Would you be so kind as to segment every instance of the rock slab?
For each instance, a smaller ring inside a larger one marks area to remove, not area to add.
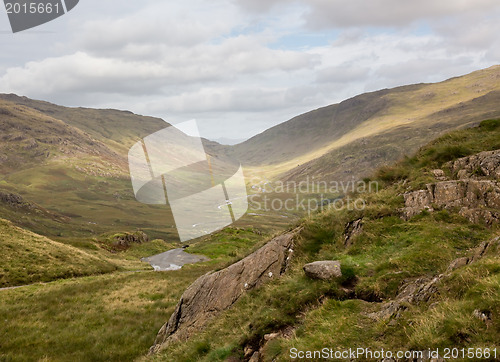
[[[285,272],[293,252],[293,240],[298,230],[276,237],[259,249],[245,258],[220,271],[207,273],[196,280],[183,294],[168,322],[160,329],[154,344],[150,349],[151,354],[158,352],[165,346],[173,342],[187,340],[192,333],[198,331],[213,317],[230,307],[247,291],[273,278],[278,277]]]

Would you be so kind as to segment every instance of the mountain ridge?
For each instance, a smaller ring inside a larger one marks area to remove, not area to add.
[[[500,66],[496,65],[492,67],[436,83],[425,83],[403,86],[362,94],[333,105],[320,108],[306,113],[271,128],[232,148],[230,152],[258,174],[258,167],[263,169],[275,178],[290,179],[290,174],[297,174],[301,169],[294,169],[304,164],[320,158],[342,146],[360,139],[379,135],[389,132],[400,126],[412,125],[417,130],[420,122],[431,124],[440,111],[447,112],[454,107],[462,107],[464,103],[471,102],[475,99],[485,97],[490,100],[487,106],[483,104],[478,107],[469,120],[463,118],[457,121],[448,117],[448,124],[442,131],[481,121],[483,119],[500,116],[499,108],[500,98],[496,91],[500,90]],[[379,160],[366,171],[371,171],[385,162],[397,161],[393,158]],[[439,132],[428,132],[427,139],[439,136]],[[423,144],[411,145],[410,153]],[[321,173],[311,176],[322,177]],[[360,177],[359,173],[354,176]]]

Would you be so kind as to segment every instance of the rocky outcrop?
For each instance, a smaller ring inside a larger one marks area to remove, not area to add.
[[[349,247],[351,246],[353,242],[353,238],[358,235],[362,233],[363,227],[362,218],[360,218],[347,223],[344,230],[344,245],[345,247]]]
[[[339,261],[317,261],[304,265],[303,270],[307,276],[313,279],[328,280],[336,278],[340,278],[342,275],[341,269],[341,265]]]
[[[494,248],[500,249],[500,236],[491,240],[482,242],[478,247],[474,248],[470,256],[459,258],[451,262],[445,273],[434,277],[423,277],[407,282],[401,287],[397,297],[393,300],[382,304],[382,306],[379,311],[367,315],[370,317],[379,320],[387,320],[393,317],[398,318],[401,312],[405,310],[408,305],[415,305],[423,302],[427,302],[438,294],[438,285],[443,279],[447,277],[456,269],[478,261],[490,250]]]
[[[150,349],[150,353],[156,353],[163,347],[174,341],[185,340],[195,331],[199,330],[213,317],[230,307],[247,291],[283,274],[286,270],[293,252],[294,238],[298,230],[278,236],[256,251],[238,262],[220,271],[207,273],[196,280],[183,294],[168,322],[160,329],[154,344]]]
[[[440,169],[436,169],[431,171],[432,174],[436,180],[441,181],[446,181],[447,179],[446,175],[444,171]]]
[[[295,327],[288,326],[275,332],[270,333],[266,334],[258,341],[256,345],[248,344],[243,348],[244,356],[244,360],[248,360],[248,362],[252,362],[253,361],[257,362],[261,360],[261,356],[265,355],[265,351],[267,348],[269,342],[278,339],[288,339],[292,338],[295,334]]]
[[[113,239],[112,246],[117,247],[127,248],[133,244],[141,244],[149,241],[149,238],[147,234],[141,231],[137,231],[133,233],[122,233],[113,235]]]
[[[0,191],[0,204],[4,204],[12,208],[17,209],[21,209],[27,212],[25,214],[32,214],[43,215],[59,222],[69,222],[70,218],[69,217],[52,212],[32,202],[28,201],[20,195],[13,193],[8,192]]]
[[[432,204],[434,200],[432,192],[428,189],[426,190],[420,190],[406,193],[403,195],[405,203],[405,208],[402,209],[403,214],[403,218],[407,220],[425,210],[430,211],[434,211]]]
[[[458,208],[460,214],[468,219],[472,222],[478,222],[482,220],[489,224],[498,223],[500,216],[500,183],[496,181],[484,180],[470,180],[445,181],[427,185],[427,190],[422,190],[411,192],[404,194],[405,206],[403,210],[403,218],[408,219],[424,210],[433,211],[435,207],[447,209]]]
[[[447,209],[458,209],[460,214],[473,223],[484,222],[489,225],[500,222],[500,184],[499,180],[500,164],[500,150],[488,152],[484,152],[457,160],[447,164],[453,174],[458,175],[458,180],[443,181],[427,185],[427,189],[404,193],[405,207],[403,211],[403,218],[408,219],[418,214],[424,210],[433,211],[435,207]]]
[[[461,179],[466,179],[470,178],[475,179],[479,179],[485,177],[492,179],[500,180],[500,150],[495,150],[493,151],[487,151],[459,159],[455,161],[447,163],[446,167],[450,168],[451,172],[456,175],[456,178]]]
[[[12,207],[19,208],[29,208],[31,209],[35,207],[34,205],[24,200],[22,196],[16,194],[10,193],[8,193],[0,191],[0,202],[4,203]]]

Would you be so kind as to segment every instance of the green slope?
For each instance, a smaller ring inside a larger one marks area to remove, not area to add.
[[[86,133],[123,155],[127,153],[129,148],[136,142],[142,138],[150,134],[167,127],[169,124],[162,120],[157,118],[137,115],[131,112],[107,109],[73,108],[61,106],[42,101],[30,99],[26,97],[21,97],[14,94],[0,94],[0,100],[7,101],[12,104],[20,105],[48,116],[57,119]]]
[[[153,237],[173,241],[178,238],[170,208],[166,206],[145,205],[136,201],[132,190],[127,159],[130,146],[149,134],[168,127],[168,123],[156,118],[140,116],[126,111],[69,108],[10,94],[0,96],[0,193],[17,195],[28,203],[37,205],[36,210],[0,200],[0,215],[32,231],[76,245],[81,244],[103,233],[131,231],[140,228]],[[224,155],[225,147],[207,140],[203,140],[207,153],[211,155],[211,168],[223,179],[233,175],[240,165]],[[273,220],[264,222],[272,225]]]
[[[0,287],[6,287],[41,282],[87,275],[106,273],[115,271],[118,267],[109,261],[98,257],[89,252],[61,243],[54,241],[42,236],[25,230],[15,226],[10,222],[0,218],[0,253],[2,260],[0,264]]]

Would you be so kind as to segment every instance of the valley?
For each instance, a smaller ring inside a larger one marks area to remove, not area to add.
[[[110,109],[70,108],[11,94],[0,94],[0,321],[0,361],[131,360],[249,360],[255,352],[265,360],[287,360],[286,351],[293,347],[332,345],[343,346],[370,341],[372,348],[423,348],[457,343],[464,346],[483,347],[498,342],[499,274],[497,246],[493,245],[482,257],[446,274],[434,299],[408,305],[387,319],[379,318],[381,304],[400,301],[403,286],[444,273],[457,258],[465,258],[483,243],[498,238],[497,206],[481,206],[481,215],[492,214],[488,222],[447,203],[429,203],[404,219],[405,195],[438,183],[434,171],[440,170],[448,182],[461,182],[447,164],[481,152],[500,150],[500,65],[435,84],[417,84],[367,93],[296,117],[239,144],[227,146],[203,138],[202,142],[216,172],[229,176],[242,163],[250,207],[245,216],[221,230],[183,244],[179,241],[172,212],[168,206],[139,204],[132,189],[127,156],[130,147],[143,138],[170,125],[161,119]],[[292,254],[280,277],[269,276],[259,287],[247,286],[230,307],[180,343],[167,343],[154,355],[147,355],[161,327],[169,320],[186,288],[208,272],[222,271],[293,230],[296,234]],[[169,251],[179,256],[182,246],[187,253],[207,258],[173,271],[157,272],[146,262],[150,257]],[[336,281],[311,280],[303,274],[303,264],[323,259],[341,261],[343,277]],[[498,179],[476,168],[467,175],[491,186],[481,200],[494,200]],[[336,207],[336,201],[363,199],[363,208]],[[487,323],[472,317],[476,310],[491,317]],[[355,236],[347,233],[358,220],[363,226]],[[365,188],[349,189],[349,182]],[[329,333],[332,325],[336,325],[336,334]],[[340,185],[336,190],[327,186],[333,183]]]

